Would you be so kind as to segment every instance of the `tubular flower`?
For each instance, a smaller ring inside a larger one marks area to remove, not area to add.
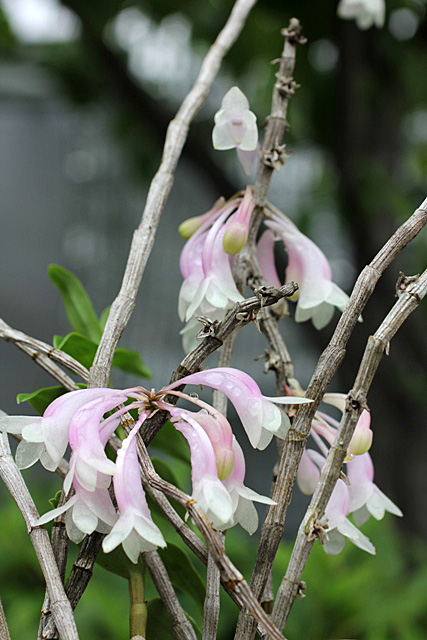
[[[200,315],[208,315],[213,310],[221,310],[223,314],[236,302],[243,299],[236,286],[232,274],[229,256],[224,252],[222,241],[225,230],[224,221],[234,208],[235,203],[224,209],[204,238],[193,240],[196,246],[196,240],[201,243],[197,248],[200,253],[200,258],[192,257],[192,271],[186,278],[180,293],[179,309],[182,317],[185,309],[185,318],[187,322],[195,316]],[[196,234],[188,241],[192,241]]]
[[[173,389],[182,384],[188,384],[205,385],[223,392],[233,404],[241,420],[253,447],[264,450],[274,435],[280,438],[285,438],[290,425],[288,416],[274,404],[300,404],[312,401],[308,399],[294,396],[278,397],[271,398],[263,396],[257,384],[249,375],[234,368],[215,368],[210,370],[199,372],[185,377],[167,386],[164,390]]]
[[[223,237],[223,247],[225,252],[230,255],[237,255],[245,245],[247,240],[252,212],[253,212],[255,205],[252,195],[252,189],[247,186],[244,197],[240,204],[238,209],[228,220]]]
[[[93,491],[88,491],[81,486],[74,477],[73,483],[75,490],[75,494],[62,506],[48,512],[39,519],[37,524],[42,525],[62,514],[66,512],[65,520],[66,530],[69,538],[77,544],[81,542],[85,536],[96,531],[103,533],[108,533],[117,520],[117,515],[109,495],[108,489],[104,488],[97,488]]]
[[[136,434],[147,414],[141,414],[140,418],[130,434],[124,441],[117,455],[116,470],[113,481],[115,494],[120,515],[110,532],[103,541],[103,550],[107,553],[111,551],[121,543],[126,554],[132,562],[137,563],[140,552],[152,551],[159,547],[166,546],[162,533],[152,520],[142,485],[136,447]]]
[[[103,415],[127,400],[127,396],[115,396],[98,399],[85,405],[76,412],[71,421],[69,429],[69,442],[73,452],[70,461],[70,467],[64,483],[64,489],[68,494],[74,475],[82,487],[88,491],[93,491],[99,487],[108,488],[112,476],[115,472],[115,464],[107,458],[104,449],[108,440],[117,427],[120,421],[119,417],[112,420],[105,420],[109,428],[104,427],[101,421]]]
[[[335,555],[343,550],[347,538],[358,547],[371,554],[375,554],[375,548],[368,538],[359,531],[346,517],[349,512],[349,494],[348,489],[344,482],[339,479],[333,491],[325,511],[325,515],[328,520],[328,527],[325,533],[325,538],[323,542],[325,552],[329,555]]]
[[[232,432],[231,427],[225,417],[213,409],[211,414],[205,411],[194,413],[174,407],[170,409],[174,426],[182,432],[189,444],[191,452],[193,497],[200,505],[215,528],[226,529],[239,524],[252,535],[258,526],[258,517],[253,501],[269,504],[275,504],[270,498],[262,496],[244,486],[245,464],[243,453]]]
[[[257,244],[257,259],[261,271],[267,284],[278,288],[282,286],[282,284],[277,273],[274,256],[274,245],[275,243],[273,231],[266,229],[262,234]],[[287,302],[284,297],[269,308],[274,311],[279,315],[285,315],[287,311]]]
[[[365,453],[370,449],[373,438],[373,433],[370,427],[371,418],[369,410],[363,409],[348,447],[348,460],[346,458],[346,462],[352,459],[355,456],[363,455]],[[336,407],[344,414],[345,408],[346,394],[338,393],[326,393],[323,398],[323,401]]]
[[[386,510],[387,511],[397,516],[403,516],[401,510],[373,483],[374,471],[373,463],[369,453],[365,453],[348,462],[347,467],[347,474],[350,482],[349,493],[349,509],[353,514],[356,524],[360,525],[367,521],[371,515],[378,520],[383,519]]]
[[[113,389],[97,388],[74,391],[63,395],[54,400],[46,409],[42,417],[24,416],[6,416],[0,418],[0,429],[9,433],[22,435],[22,440],[17,447],[16,456],[16,461],[19,468],[23,469],[31,466],[40,459],[41,464],[47,469],[51,471],[56,469],[65,453],[68,443],[68,430],[72,417],[81,407],[95,399],[106,397],[120,393]]]
[[[306,495],[312,495],[314,491],[320,476],[319,466],[312,460],[321,457],[315,450],[305,449],[302,455],[297,474],[297,484],[302,493]]]
[[[365,30],[374,25],[378,28],[380,28],[384,25],[385,19],[385,0],[341,0],[337,10],[338,16],[344,19],[355,19],[359,29]]]
[[[217,458],[214,448],[210,439],[204,428],[198,422],[199,415],[194,413],[175,408],[170,410],[175,428],[181,432],[187,440],[191,451],[192,481],[192,496],[200,505],[202,509],[214,527],[222,530],[232,518],[233,510],[232,501],[228,492],[218,477]],[[221,447],[216,447],[219,455]],[[203,420],[206,424],[206,415]]]
[[[208,221],[212,224],[212,219],[215,213],[216,213],[224,206],[225,202],[224,198],[222,197],[216,201],[211,209],[204,214],[198,216],[192,217],[186,220],[179,226],[178,230],[180,234],[183,238],[188,239],[203,225]]]
[[[333,317],[334,306],[343,311],[349,298],[332,280],[331,268],[328,261],[323,253],[310,239],[300,232],[296,226],[286,217],[272,214],[272,220],[266,220],[265,224],[279,236],[284,243],[288,256],[288,265],[286,271],[286,282],[293,280],[299,284],[299,290],[294,294],[298,301],[295,316],[296,322],[302,322],[311,319],[315,328],[321,329],[327,325]]]

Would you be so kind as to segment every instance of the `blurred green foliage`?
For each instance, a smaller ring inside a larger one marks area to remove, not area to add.
[[[427,611],[425,605],[425,594],[427,590],[427,548],[424,542],[404,539],[396,533],[391,517],[382,522],[369,522],[363,529],[377,547],[377,556],[371,557],[349,544],[342,553],[334,557],[327,556],[318,544],[314,547],[303,577],[306,583],[305,598],[296,601],[286,629],[287,637],[297,640],[338,640],[344,638],[353,638],[359,640],[425,640],[427,633]],[[10,496],[1,488],[3,510],[0,554],[2,561],[0,572],[0,590],[12,638],[20,639],[35,637],[44,593],[43,579],[22,519]],[[128,588],[126,580],[106,570],[97,564],[92,580],[76,611],[77,623],[81,637],[96,640],[115,640],[126,637],[128,630]],[[186,584],[179,585],[179,579],[189,576],[194,569],[182,569],[187,560],[177,561],[175,555],[171,559],[182,564],[180,576],[174,575],[174,568],[169,566],[182,604],[199,626],[201,622],[201,600],[205,569],[197,559],[190,561],[200,575],[187,587],[193,594],[186,595]],[[257,540],[234,528],[226,534],[226,545],[229,555],[246,577],[250,576],[253,555]],[[234,605],[224,592],[221,597],[221,612],[219,640],[230,640],[237,613]],[[275,561],[274,584],[278,586],[290,555],[291,547],[290,542],[283,542]],[[148,573],[146,579],[146,599],[151,600],[157,596]],[[37,502],[42,511],[49,508],[47,499],[39,493]],[[77,551],[76,546],[70,543],[69,569]],[[163,559],[168,565],[167,550]],[[178,536],[176,544],[183,548]]]

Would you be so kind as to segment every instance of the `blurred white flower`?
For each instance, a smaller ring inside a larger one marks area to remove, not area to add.
[[[338,16],[344,19],[355,19],[358,27],[363,30],[369,29],[373,25],[380,29],[384,24],[385,18],[385,0],[341,0],[337,10]]]

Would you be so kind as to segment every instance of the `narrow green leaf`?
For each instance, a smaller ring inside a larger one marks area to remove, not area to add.
[[[75,330],[93,340],[99,341],[102,332],[99,322],[94,310],[93,305],[87,293],[79,279],[69,271],[58,265],[51,264],[48,271],[50,277],[59,290],[62,296],[66,312],[71,325]]]
[[[147,601],[147,621],[146,640],[175,640],[175,636],[173,633],[171,620],[167,611],[163,603],[160,598],[155,598]],[[194,619],[185,611],[186,616],[192,625],[196,633],[197,638],[201,639],[201,631]]]
[[[62,341],[58,341],[55,346],[63,351],[77,360],[88,369],[91,367],[97,348],[97,343],[83,335],[77,332],[73,332],[62,338]]]
[[[18,404],[24,402],[28,402],[38,413],[43,414],[48,405],[54,400],[65,393],[67,393],[67,389],[62,386],[54,386],[52,387],[43,388],[30,393],[22,393],[18,394],[16,399]],[[79,384],[79,388],[86,388],[85,384]]]
[[[155,598],[147,601],[147,619],[146,640],[175,640],[175,637],[173,633],[171,620],[167,611],[163,603],[160,598]]]
[[[150,448],[166,453],[188,464],[190,463],[190,456],[189,449],[183,436],[174,428],[169,420],[156,435],[151,444]]]
[[[199,574],[194,567],[186,552],[175,545],[168,543],[167,547],[158,550],[174,586],[180,589],[191,596],[202,611],[203,610],[205,591],[205,586]]]
[[[111,305],[109,305],[102,311],[99,317],[99,323],[102,330],[104,330],[110,311],[111,307]]]
[[[134,351],[122,348],[117,348],[113,356],[112,365],[128,373],[134,374],[146,378],[151,378],[151,372],[147,365],[143,362],[139,353]]]

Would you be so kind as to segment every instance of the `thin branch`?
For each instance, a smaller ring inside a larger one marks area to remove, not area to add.
[[[174,635],[177,640],[196,640],[196,635],[181,606],[160,555],[155,551],[151,552],[147,552],[143,554],[143,559],[148,569],[159,594],[166,608],[172,622],[173,631]]]
[[[319,481],[299,530],[287,571],[279,588],[272,618],[280,629],[284,626],[301,584],[301,576],[315,539],[319,537],[325,509],[340,474],[351,438],[367,400],[369,390],[383,356],[388,354],[390,341],[408,317],[416,308],[427,293],[427,269],[420,277],[403,279],[398,290],[398,300],[372,337],[370,336],[352,389],[347,396],[346,407],[333,445],[330,449],[321,473]]]
[[[285,441],[279,465],[273,498],[277,504],[270,507],[262,527],[257,557],[251,583],[252,590],[257,598],[261,597],[284,531],[286,513],[290,503],[293,487],[301,457],[310,432],[311,423],[318,406],[327,388],[345,356],[347,342],[355,326],[381,275],[402,249],[406,247],[416,236],[427,222],[427,197],[419,208],[401,225],[377,254],[369,265],[364,268],[357,280],[347,306],[340,318],[329,344],[321,355],[306,392],[306,397],[313,399],[312,403],[302,405],[298,408],[294,421]],[[255,632],[255,623],[246,615],[245,640],[250,640]]]
[[[236,40],[243,28],[249,12],[256,0],[237,0],[228,19],[226,24],[211,47],[203,62],[198,76],[191,90],[184,100],[175,117],[168,126],[161,164],[151,183],[140,225],[134,233],[127,264],[120,291],[113,303],[90,374],[90,387],[102,387],[107,385],[112,357],[116,346],[133,310],[140,282],[154,242],[155,235],[165,203],[173,183],[175,170],[186,140],[190,123],[205,101],[224,57]]]
[[[207,565],[206,592],[204,603],[203,630],[202,640],[216,640],[217,636],[217,630],[220,612],[220,572],[211,553],[209,552]],[[218,537],[224,545],[225,539],[225,533],[217,532]]]
[[[66,367],[80,376],[84,381],[88,381],[88,372],[86,368],[71,356],[58,349],[55,348],[50,345],[12,328],[0,318],[0,338],[13,343],[22,350],[29,355],[50,374],[61,382],[67,389],[74,390],[78,388],[72,379],[60,369],[50,361],[54,361]]]
[[[0,597],[0,638],[3,640],[11,640],[6,618],[1,599]]]
[[[51,546],[47,530],[35,524],[39,517],[38,512],[22,476],[12,457],[6,433],[0,435],[0,475],[18,506],[26,522],[28,534],[36,552],[46,583],[50,599],[53,618],[63,640],[78,640],[78,634],[69,600],[66,595]]]
[[[142,568],[137,566],[135,570],[131,572],[128,581],[129,586],[130,606],[129,622],[130,634],[130,640],[135,640],[139,638],[145,638],[146,634],[147,616],[147,606],[145,600],[145,566],[144,564]]]

